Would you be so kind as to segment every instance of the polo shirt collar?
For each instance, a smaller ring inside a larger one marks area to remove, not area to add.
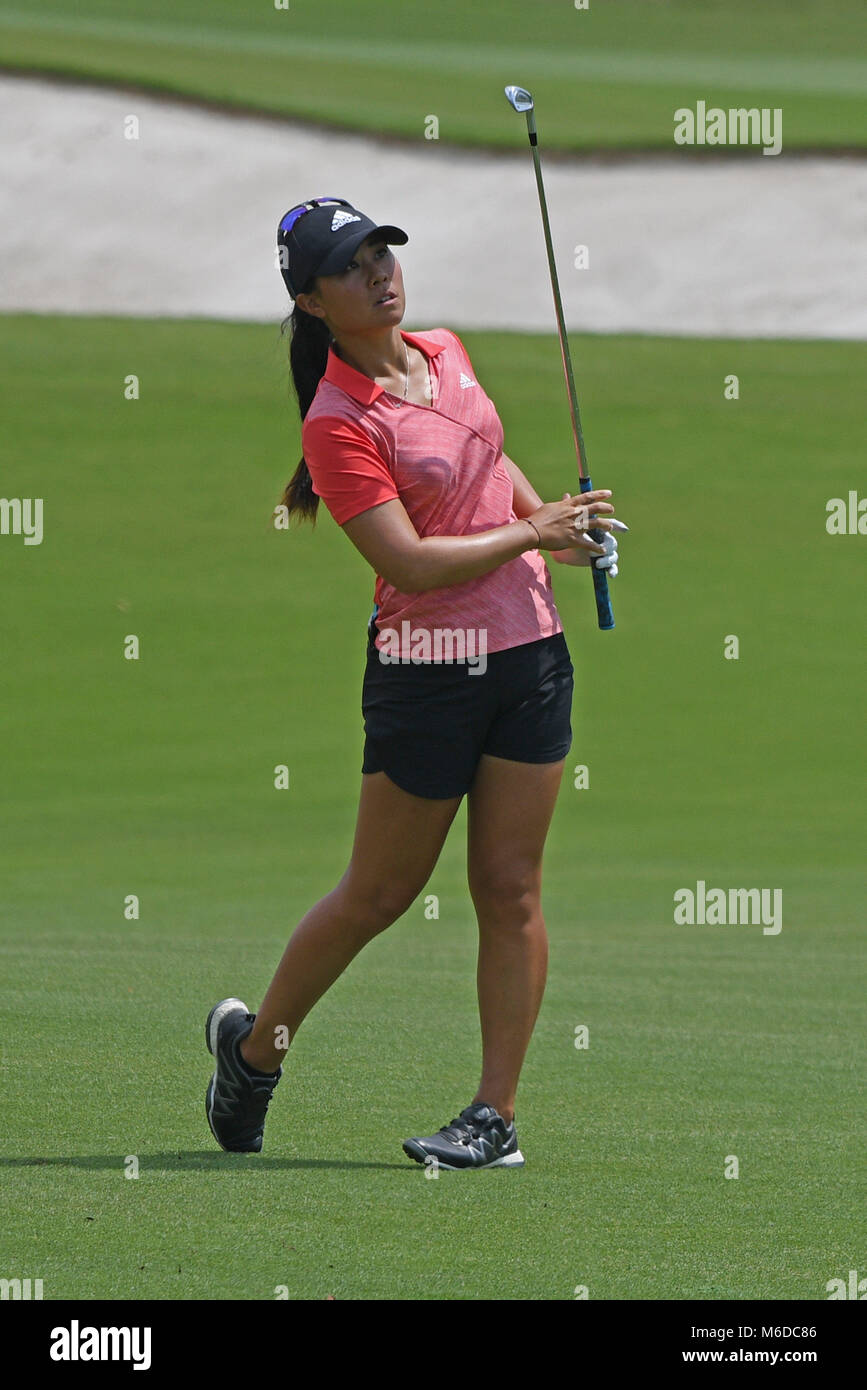
[[[383,387],[339,358],[330,345],[324,378],[340,388],[364,405],[370,405],[384,391]],[[401,330],[401,336],[412,345],[422,350],[429,358],[444,350],[446,344],[438,343],[424,335]]]

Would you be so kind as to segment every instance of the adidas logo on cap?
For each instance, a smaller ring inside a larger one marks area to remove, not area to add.
[[[361,220],[360,216],[340,210],[336,210],[333,216],[331,224],[332,233],[348,223]]]

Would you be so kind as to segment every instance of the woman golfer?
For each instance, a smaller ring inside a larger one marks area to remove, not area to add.
[[[339,883],[297,925],[257,1015],[236,997],[215,1004],[206,1023],[207,1042],[217,1064],[205,1098],[209,1125],[220,1146],[229,1151],[260,1151],[268,1107],[287,1049],[307,1014],[367,943],[405,913],[427,883],[464,794],[468,799],[468,883],[479,926],[478,989],[482,1042],[481,1078],[472,1102],[436,1134],[402,1142],[408,1157],[449,1170],[521,1165],[515,1122],[515,1091],[546,983],[547,935],[540,902],[543,849],[571,742],[572,665],[541,550],[563,563],[605,566],[613,576],[618,548],[612,534],[599,546],[586,533],[588,505],[602,530],[622,529],[603,489],[545,504],[516,465],[503,452],[503,427],[457,335],[443,328],[415,334],[398,329],[406,311],[402,270],[390,247],[409,241],[399,227],[378,225],[341,198],[319,198],[294,208],[283,217],[278,232],[281,272],[294,302],[290,362],[301,413],[303,458],[284,494],[288,512],[313,519],[320,499],[376,573],[362,698],[365,738],[359,810],[351,859]]]

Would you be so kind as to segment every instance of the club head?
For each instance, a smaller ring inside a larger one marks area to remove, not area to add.
[[[516,111],[523,113],[534,109],[534,103],[531,94],[525,89],[519,86],[512,85],[505,87],[505,94],[509,102]]]

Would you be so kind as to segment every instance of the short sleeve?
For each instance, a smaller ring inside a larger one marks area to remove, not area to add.
[[[314,491],[322,500],[339,526],[372,507],[389,500],[399,499],[399,494],[388,464],[364,430],[352,422],[338,417],[318,416],[302,425],[302,452],[312,479]]]
[[[470,360],[469,355],[462,341],[458,335],[448,328],[447,331],[452,339],[456,342],[463,356],[469,364]]]
[[[446,330],[454,341],[458,348],[465,367],[474,380],[478,380],[472,361],[466,348],[459,336],[451,330]]]

